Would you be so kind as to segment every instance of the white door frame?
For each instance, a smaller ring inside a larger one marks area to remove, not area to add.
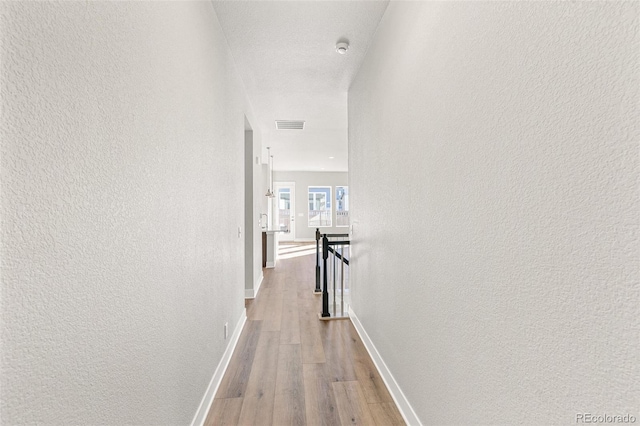
[[[279,233],[278,240],[281,241],[294,241],[295,239],[296,228],[295,203],[295,182],[274,182],[274,190],[275,196],[273,199],[273,219],[272,226],[274,230],[279,228],[278,222],[279,208],[278,210],[279,188],[290,188],[290,224],[288,233]]]

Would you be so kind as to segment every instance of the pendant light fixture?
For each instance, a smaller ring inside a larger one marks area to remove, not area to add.
[[[271,157],[271,194],[270,198],[275,198],[275,193],[273,190],[273,161],[274,157],[273,155],[269,156]]]
[[[265,196],[269,198],[274,198],[275,196],[272,189],[273,181],[273,176],[272,165],[273,157],[270,153],[270,147],[267,147],[268,152],[269,170],[269,186]]]

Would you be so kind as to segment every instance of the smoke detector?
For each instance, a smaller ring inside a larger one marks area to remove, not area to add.
[[[349,47],[349,44],[346,42],[340,42],[336,44],[336,52],[342,55],[346,54],[347,51]]]

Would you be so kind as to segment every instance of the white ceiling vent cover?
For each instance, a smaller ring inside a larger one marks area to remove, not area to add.
[[[305,125],[305,121],[285,120],[277,120],[275,121],[276,127],[276,129],[281,130],[303,130]]]

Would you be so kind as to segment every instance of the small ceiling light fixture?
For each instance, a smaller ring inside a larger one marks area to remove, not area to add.
[[[331,159],[335,159],[335,157],[334,156],[330,156],[327,158]]]
[[[343,42],[338,42],[336,45],[336,52],[342,55],[346,54],[349,47],[349,46],[348,42],[347,42],[341,41]]]

